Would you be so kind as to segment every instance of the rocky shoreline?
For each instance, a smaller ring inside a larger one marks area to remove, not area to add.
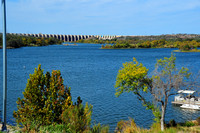
[[[17,132],[17,131],[16,127],[8,125],[7,124],[7,128],[8,132],[7,130],[8,133],[13,133]],[[0,131],[1,133],[2,125],[2,124],[0,124]]]

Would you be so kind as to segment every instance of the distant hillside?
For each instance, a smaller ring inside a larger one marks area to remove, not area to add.
[[[7,34],[6,36],[6,40],[7,48],[18,48],[28,46],[45,46],[55,44],[61,44],[62,42],[61,40],[54,38],[46,38],[38,37],[38,38],[30,36],[25,36],[15,35]],[[1,49],[3,44],[2,39],[2,35],[0,32],[0,49]]]
[[[195,40],[200,41],[200,34],[168,34],[164,35],[157,35],[141,36],[122,36],[117,38],[117,40],[159,40],[163,39],[168,40],[180,41],[185,40]]]

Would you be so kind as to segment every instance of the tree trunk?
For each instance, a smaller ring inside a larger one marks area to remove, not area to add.
[[[161,131],[164,131],[164,122],[166,110],[168,99],[168,97],[165,97],[165,102],[162,102],[162,107],[160,108],[162,108],[161,112],[162,110],[161,115],[161,121],[160,119],[161,125]]]
[[[165,111],[163,103],[162,105],[162,109],[161,112],[162,110],[161,117],[161,121],[160,119],[161,125],[161,131],[164,131],[164,121]]]

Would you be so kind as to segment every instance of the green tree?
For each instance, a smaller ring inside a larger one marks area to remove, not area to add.
[[[160,118],[161,126],[161,130],[164,130],[164,120],[166,112],[166,108],[168,103],[168,99],[171,95],[175,95],[178,89],[179,89],[183,86],[185,86],[186,81],[183,79],[188,78],[189,78],[190,74],[187,68],[182,68],[179,72],[175,66],[175,61],[176,59],[173,54],[172,54],[170,58],[164,58],[164,60],[161,59],[157,61],[156,66],[154,73],[154,74],[150,79],[148,76],[148,69],[145,67],[134,58],[133,62],[125,63],[123,64],[123,68],[120,69],[118,73],[115,87],[117,87],[116,94],[118,96],[125,92],[133,92],[142,102],[147,108],[152,110],[154,115],[158,118]],[[146,95],[145,97],[145,93],[149,93],[149,94],[154,97],[152,98],[159,103],[160,103],[156,106],[152,101],[148,101]],[[160,106],[159,111],[157,107],[157,106],[161,105]],[[161,115],[159,112],[161,107]]]
[[[52,75],[48,72],[44,75],[40,64],[37,69],[36,68],[33,74],[31,74],[25,89],[23,93],[24,97],[25,98],[18,98],[17,103],[18,107],[17,105],[18,110],[14,111],[13,115],[16,120],[17,123],[20,124],[26,128],[28,128],[32,122],[36,122],[37,124],[37,128],[38,128],[42,125],[49,125],[54,123],[58,123],[58,124],[62,122],[61,117],[62,112],[67,108],[72,105],[71,95],[70,90],[70,88],[64,86],[60,71],[52,71]]]
[[[118,88],[116,91],[115,95],[118,97],[119,96],[123,93],[126,92],[133,92],[137,97],[141,102],[142,100],[143,105],[147,107],[147,109],[151,109],[156,118],[155,119],[157,122],[160,118],[160,113],[157,107],[150,101],[146,99],[143,95],[143,94],[148,93],[148,87],[149,89],[152,83],[152,79],[147,77],[148,71],[149,70],[145,67],[134,58],[133,57],[133,62],[127,62],[123,64],[123,68],[120,69],[117,76],[115,87]]]
[[[188,42],[184,42],[180,43],[181,44],[177,47],[182,51],[187,51],[191,49],[191,47]]]
[[[17,39],[13,38],[15,39],[9,39],[7,42],[7,47],[19,48],[20,46],[21,43],[22,45],[21,40]]]
[[[166,109],[168,102],[169,97],[173,95],[177,94],[177,92],[180,88],[188,86],[187,85],[187,83],[185,79],[187,79],[190,77],[191,73],[187,72],[189,71],[188,69],[183,67],[179,70],[176,68],[175,63],[176,57],[172,54],[170,58],[165,57],[163,61],[163,59],[157,60],[156,67],[154,73],[154,74],[152,77],[152,85],[150,89],[150,92],[153,96],[155,100],[161,104],[161,120],[160,118],[161,124],[161,130],[164,130],[164,122],[166,111]]]

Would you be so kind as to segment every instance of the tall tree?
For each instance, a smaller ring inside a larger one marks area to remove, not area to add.
[[[117,88],[116,93],[117,96],[121,95],[124,92],[133,92],[142,102],[147,108],[152,110],[154,114],[158,118],[160,118],[161,126],[161,130],[164,130],[164,120],[166,112],[166,108],[168,103],[168,99],[171,95],[175,95],[178,90],[179,89],[183,86],[185,86],[186,80],[183,79],[188,78],[189,78],[190,74],[189,72],[188,74],[188,69],[183,67],[179,71],[175,66],[175,61],[176,59],[173,54],[172,54],[170,58],[164,58],[164,60],[161,59],[157,61],[155,69],[154,74],[150,79],[148,76],[148,69],[145,67],[134,58],[133,62],[125,63],[123,64],[123,68],[120,69],[118,73],[115,87]],[[157,107],[154,102],[149,100],[145,95],[145,93],[149,93],[158,104],[158,108],[160,104],[161,110],[161,116],[160,114]]]
[[[160,118],[161,126],[161,130],[164,130],[164,122],[166,111],[166,109],[168,102],[169,97],[178,93],[176,92],[181,88],[185,89],[186,85],[187,87],[187,81],[185,80],[189,78],[191,73],[187,72],[189,71],[188,69],[183,67],[179,70],[175,67],[175,63],[176,57],[172,54],[170,58],[165,57],[163,61],[163,59],[158,60],[156,64],[154,74],[152,77],[152,81],[153,81],[149,91],[153,96],[155,100],[161,104],[161,120]]]

